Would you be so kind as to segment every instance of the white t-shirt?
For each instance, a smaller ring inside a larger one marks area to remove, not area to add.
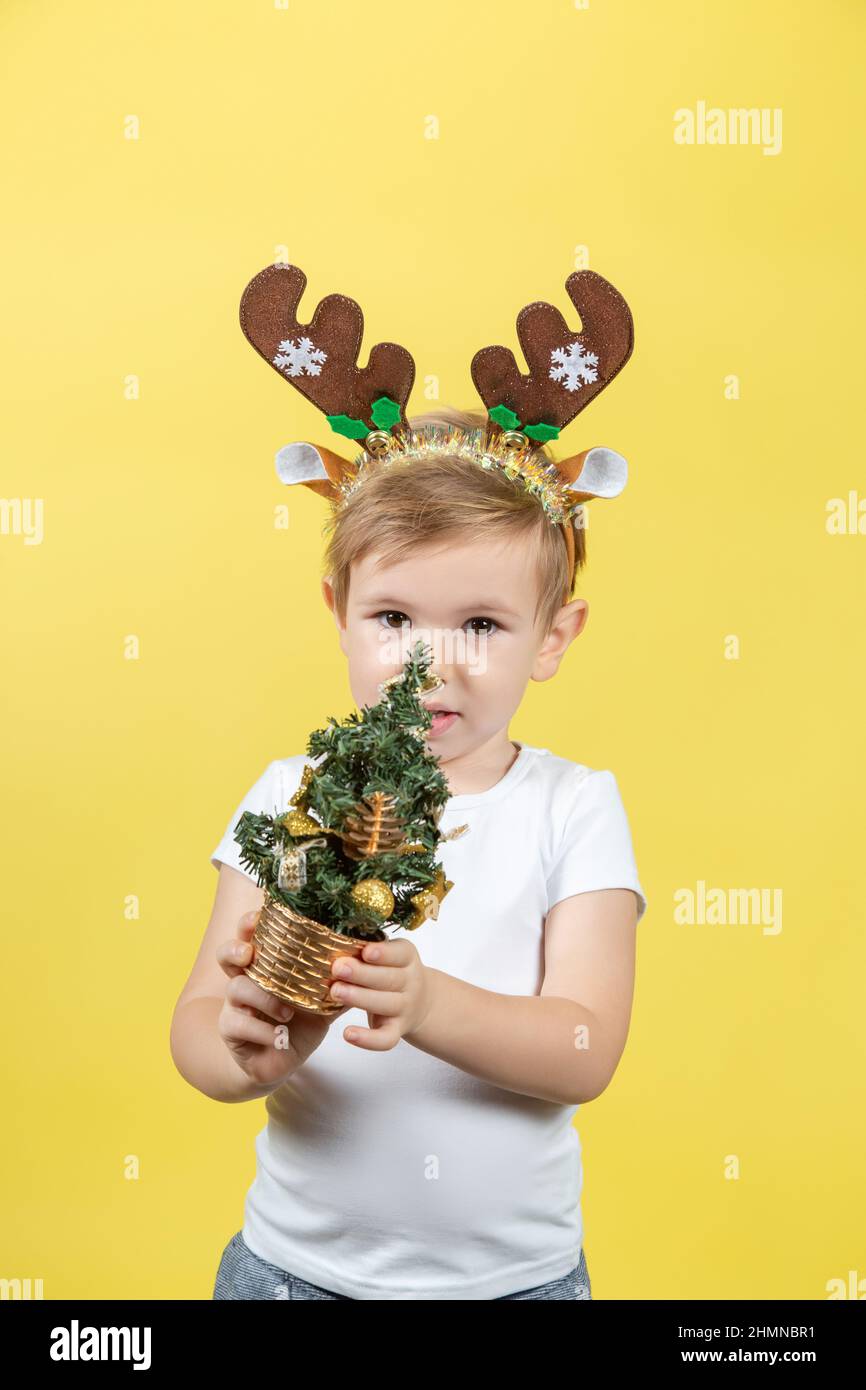
[[[341,1031],[353,1022],[368,1027],[367,1012],[354,1007],[333,1022],[322,1043],[288,1080],[265,1099],[268,1122],[256,1138],[257,1172],[246,1198],[243,1238],[259,1257],[307,1281],[357,1300],[489,1300],[562,1277],[578,1263],[583,1240],[581,1144],[573,1119],[579,1106],[551,1102],[496,1087],[403,1041],[386,1052],[372,1052],[346,1042]],[[561,899],[590,890],[624,886],[637,893],[639,921],[646,909],[625,811],[613,772],[588,768],[540,748],[518,743],[519,755],[501,781],[483,792],[450,797],[439,823],[443,832],[465,823],[470,831],[440,845],[436,854],[453,886],[441,904],[439,916],[411,932],[388,930],[388,937],[409,935],[425,964],[485,989],[514,995],[538,995],[543,982],[543,935],[546,913]],[[300,782],[306,755],[273,761],[240,803],[210,861],[243,871],[233,833],[241,811],[283,813]]]

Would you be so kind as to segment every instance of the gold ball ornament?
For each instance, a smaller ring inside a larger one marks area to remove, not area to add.
[[[323,827],[309,816],[305,811],[296,809],[289,812],[282,818],[282,823],[291,836],[304,836],[323,832]]]
[[[356,904],[366,910],[374,912],[384,919],[388,919],[394,911],[395,901],[388,885],[384,881],[374,878],[368,878],[356,883],[351,890],[351,897]]]

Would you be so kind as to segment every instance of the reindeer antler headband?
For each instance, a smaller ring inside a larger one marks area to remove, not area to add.
[[[410,462],[433,453],[458,454],[488,468],[498,468],[537,497],[551,522],[564,530],[571,579],[574,565],[574,524],[582,503],[592,497],[615,497],[627,481],[627,460],[611,449],[595,446],[555,464],[545,459],[538,447],[553,438],[619,373],[633,350],[633,319],[627,303],[613,285],[592,270],[574,271],[564,285],[581,319],[581,332],[571,331],[559,309],[540,300],[525,306],[517,316],[517,337],[531,371],[523,376],[511,350],[498,344],[480,349],[471,360],[471,376],[489,415],[485,429],[465,431],[455,426],[428,425],[411,429],[404,413],[416,373],[413,358],[405,348],[390,341],[373,346],[366,367],[356,365],[363,335],[363,315],[357,302],[341,294],[330,294],[319,303],[309,323],[301,324],[296,313],[307,279],[298,266],[277,263],[266,267],[249,282],[240,301],[240,321],[243,332],[262,357],[324,413],[335,433],[362,442],[362,451],[351,461],[319,445],[295,441],[276,454],[277,474],[286,485],[301,483],[328,499],[337,511],[374,469]]]

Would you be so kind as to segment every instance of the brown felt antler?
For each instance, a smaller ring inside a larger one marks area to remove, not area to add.
[[[415,364],[408,350],[393,342],[378,343],[370,351],[368,365],[359,369],[357,361],[363,334],[363,314],[357,302],[341,294],[330,294],[319,303],[309,323],[298,320],[297,307],[307,282],[304,272],[295,265],[276,264],[266,267],[249,282],[240,300],[240,321],[243,332],[260,355],[326,415],[363,422],[369,432],[378,428],[371,415],[373,401],[386,395],[399,406],[399,421],[405,425],[405,408],[414,382]]]
[[[632,315],[626,302],[613,285],[592,270],[574,271],[564,285],[581,318],[581,331],[571,330],[559,309],[545,302],[536,301],[522,308],[516,320],[518,340],[530,370],[526,376],[521,373],[511,349],[496,344],[481,349],[472,357],[471,377],[489,413],[499,407],[518,416],[518,423],[499,427],[525,430],[526,426],[551,426],[552,430],[531,437],[550,438],[573,419],[616,376],[631,355],[634,340]]]

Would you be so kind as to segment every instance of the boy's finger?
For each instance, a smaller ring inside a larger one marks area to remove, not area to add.
[[[245,914],[238,923],[237,936],[228,943],[227,962],[243,967],[251,963],[253,955],[252,939],[260,913],[256,910]]]
[[[227,940],[219,945],[216,952],[217,962],[229,976],[235,976],[252,963],[253,955],[253,947],[251,941],[236,937]],[[247,937],[252,929],[241,926],[239,930],[243,931]]]
[[[259,910],[254,910],[241,917],[238,926],[238,933],[248,941],[252,936],[259,917]]]
[[[245,1006],[278,1022],[285,1021],[293,1015],[293,1007],[275,995],[264,990],[240,971],[238,976],[230,982],[226,989],[226,999],[236,1007]]]
[[[218,945],[216,952],[216,959],[219,966],[230,978],[242,972],[249,961],[236,958],[235,950],[245,944],[235,940],[230,940]]]

